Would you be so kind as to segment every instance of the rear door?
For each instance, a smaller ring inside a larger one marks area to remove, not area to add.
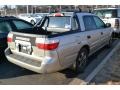
[[[87,41],[89,43],[90,49],[92,52],[96,51],[96,48],[97,50],[100,46],[100,31],[96,29],[96,24],[94,20],[92,15],[86,15],[82,17],[84,18],[83,19],[85,30],[83,33],[84,41]]]

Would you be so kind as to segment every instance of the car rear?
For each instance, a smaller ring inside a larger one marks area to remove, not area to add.
[[[8,47],[5,52],[6,56],[10,62],[11,62],[27,69],[40,73],[44,73],[51,72],[51,70],[53,71],[59,67],[59,63],[56,50],[55,50],[58,46],[59,43],[58,40],[46,40],[45,36],[43,34],[43,36],[41,35],[27,34],[12,32],[8,34],[8,40],[7,38],[8,46]],[[45,51],[47,51],[49,54],[46,55]]]
[[[60,17],[54,18],[55,17],[51,17],[48,25],[47,26],[50,26],[48,30],[50,31],[42,30],[40,31],[36,29],[27,30],[17,31],[13,31],[8,34],[7,43],[8,41],[8,47],[5,51],[6,56],[9,61],[24,68],[40,73],[47,73],[57,71],[62,69],[61,64],[60,66],[57,50],[59,48],[60,42],[60,38],[54,37],[52,39],[52,34],[53,36],[58,33],[62,33],[64,31],[69,29],[63,29],[63,24],[62,26]],[[65,18],[63,17],[61,18],[63,19],[62,21],[64,25],[65,23],[64,27],[67,28],[70,26],[64,22],[69,21],[67,17],[66,21]],[[52,19],[58,19],[56,20],[61,22],[57,23]],[[60,30],[59,32],[53,30]],[[62,29],[57,28],[59,27],[62,27]],[[46,21],[45,24],[46,25]]]

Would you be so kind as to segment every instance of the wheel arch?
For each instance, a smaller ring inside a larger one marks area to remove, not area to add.
[[[89,45],[85,44],[87,45],[83,45],[80,50],[83,48],[86,48],[88,51],[88,55],[90,53],[90,49]]]

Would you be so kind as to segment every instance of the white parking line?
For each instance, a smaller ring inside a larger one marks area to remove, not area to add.
[[[90,82],[96,75],[103,67],[106,62],[108,61],[118,48],[120,48],[120,41],[112,50],[104,59],[105,60],[101,60],[103,61],[94,69],[92,73],[89,74],[85,80],[81,80],[78,78],[73,79],[69,84],[72,85],[74,84],[75,86],[75,84],[86,85],[90,83]],[[78,82],[79,82],[79,83],[78,84]]]

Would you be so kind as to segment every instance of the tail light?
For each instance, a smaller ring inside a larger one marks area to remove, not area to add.
[[[9,33],[7,38],[7,42],[9,42],[9,43],[13,41],[13,34]]]
[[[115,19],[115,28],[119,29],[117,28],[119,28],[119,24],[120,24],[118,19]]]
[[[65,16],[61,13],[56,13],[52,16]]]
[[[36,38],[36,46],[40,49],[49,50],[53,50],[57,48],[59,44],[59,41],[57,40],[46,40],[44,41],[39,38]]]

